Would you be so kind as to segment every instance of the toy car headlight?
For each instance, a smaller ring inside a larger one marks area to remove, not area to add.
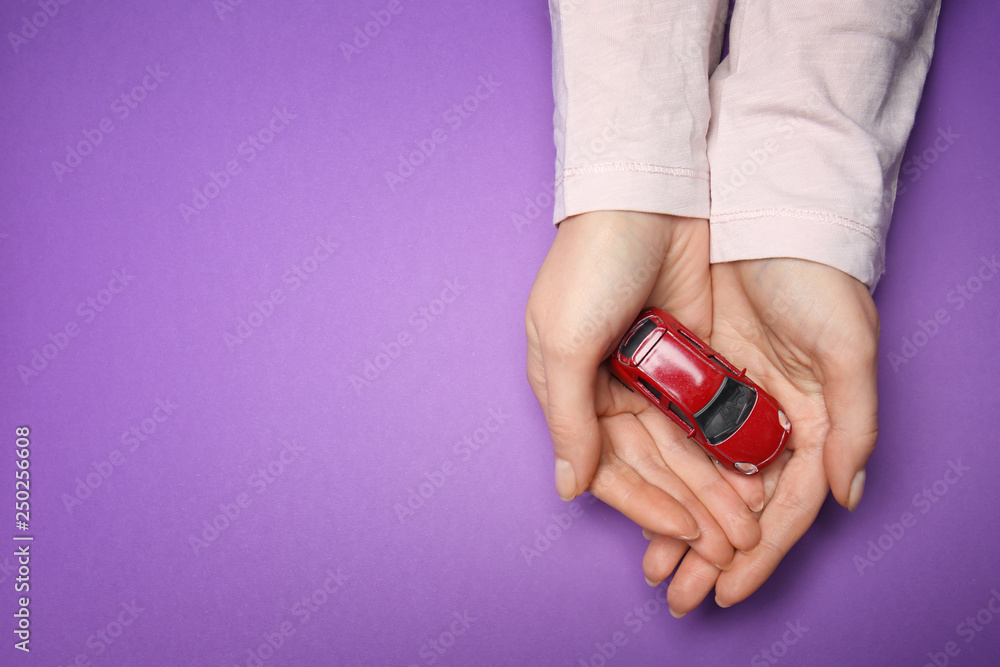
[[[791,428],[791,424],[789,420],[783,411],[779,409],[778,416],[779,422],[782,428],[787,432],[789,432]]]

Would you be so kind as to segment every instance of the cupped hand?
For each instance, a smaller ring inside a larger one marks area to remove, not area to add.
[[[758,541],[759,529],[747,507],[759,507],[764,500],[761,482],[734,475],[730,481],[684,433],[644,399],[618,385],[602,364],[642,308],[651,304],[669,311],[696,333],[706,337],[711,329],[711,294],[708,257],[707,221],[633,212],[593,212],[565,219],[531,290],[526,315],[529,382],[544,411],[555,447],[557,492],[565,501],[587,489],[653,533],[685,537],[694,549],[717,567],[728,567],[734,547],[749,549]]]
[[[675,616],[693,609],[715,586],[717,603],[724,607],[743,600],[759,588],[814,521],[829,489],[841,505],[855,510],[863,492],[866,464],[877,439],[877,372],[878,314],[866,286],[837,269],[804,260],[780,258],[715,264],[712,268],[713,318],[711,345],[746,372],[780,402],[794,425],[787,450],[779,461],[762,472],[767,503],[759,518],[762,539],[754,548],[736,553],[731,569],[721,572],[694,550],[686,553],[686,545],[663,534],[653,537],[643,562],[646,578],[655,581],[665,579],[683,557],[668,590],[668,601]]]

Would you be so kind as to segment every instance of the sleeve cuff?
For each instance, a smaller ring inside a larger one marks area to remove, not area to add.
[[[816,211],[792,209],[760,209],[715,216],[710,221],[710,261],[714,263],[766,258],[789,257],[813,261],[837,268],[861,281],[872,291],[884,271],[884,245],[876,232],[863,224],[837,215]]]
[[[690,217],[708,218],[710,209],[710,191],[708,174],[689,169],[629,162],[619,162],[594,165],[582,170],[568,169],[556,185],[554,215],[555,225],[570,216],[597,210],[624,210]]]

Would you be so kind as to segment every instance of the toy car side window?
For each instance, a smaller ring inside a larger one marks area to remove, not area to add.
[[[670,403],[668,408],[670,412],[680,419],[684,423],[690,428],[694,428],[693,424],[688,416],[677,406],[673,403]]]
[[[735,372],[715,356],[713,355],[708,355],[708,360],[724,371],[729,372]]]
[[[690,335],[689,335],[682,329],[678,329],[678,333],[684,338],[688,341],[697,349],[704,349],[702,345]]]
[[[662,400],[662,393],[657,389],[643,379],[642,377],[636,378],[640,384],[658,401]]]
[[[647,318],[637,327],[631,337],[622,344],[620,348],[620,353],[622,357],[630,360],[640,346],[645,340],[656,328],[656,322],[651,318]]]

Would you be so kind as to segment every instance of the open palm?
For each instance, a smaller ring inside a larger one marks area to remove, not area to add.
[[[603,363],[642,308],[650,304],[672,312],[699,335],[708,336],[712,312],[708,254],[708,221],[636,213],[596,212],[564,220],[533,287],[526,314],[529,383],[543,408],[555,444],[557,488],[566,500],[587,489],[653,533],[680,537],[717,569],[730,566],[736,548],[751,549],[761,534],[748,506],[757,509],[764,503],[761,481],[718,469],[683,432],[643,398],[617,385]]]
[[[784,556],[812,524],[830,488],[839,502],[853,511],[864,487],[864,467],[877,438],[877,394],[876,387],[878,323],[877,311],[864,284],[834,268],[803,260],[780,258],[716,264],[712,266],[713,316],[711,346],[741,367],[780,402],[794,424],[787,451],[779,462],[762,472],[768,504],[759,516],[761,540],[753,549],[736,553],[732,567],[723,573],[680,541],[660,534],[652,540],[642,563],[648,579],[663,580],[681,562],[667,591],[671,609],[682,614],[696,606],[715,586],[717,602],[725,607],[746,598],[767,580]]]

